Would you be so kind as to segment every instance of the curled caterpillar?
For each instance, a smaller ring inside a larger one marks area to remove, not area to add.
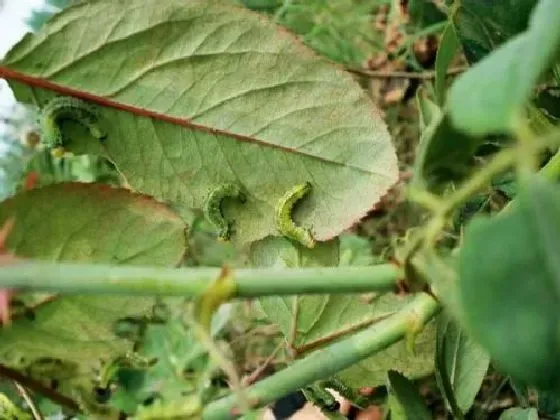
[[[233,222],[228,222],[224,217],[222,211],[222,202],[224,198],[229,197],[235,198],[244,203],[246,200],[246,196],[238,185],[230,183],[225,183],[218,186],[211,191],[205,201],[203,210],[206,218],[214,227],[218,229],[218,239],[224,241],[230,240],[233,228]]]
[[[128,352],[125,354],[114,358],[103,365],[100,370],[98,376],[98,387],[102,389],[108,389],[111,382],[119,371],[124,368],[139,369],[147,369],[153,365],[156,361],[155,359],[149,359],[133,352]]]
[[[297,226],[292,219],[292,211],[295,204],[297,202],[310,192],[312,187],[310,183],[306,181],[306,183],[297,185],[286,192],[278,202],[275,209],[275,221],[278,231],[287,238],[294,240],[309,248],[313,248],[315,245],[315,241],[312,236],[310,230]]]
[[[94,109],[87,103],[76,98],[70,97],[54,97],[42,110],[40,119],[43,141],[46,145],[56,150],[63,148],[65,141],[60,127],[60,123],[65,120],[72,120],[77,122],[89,129],[91,135],[95,138],[101,140],[105,139],[106,135],[99,126],[98,119]]]
[[[315,405],[328,412],[336,412],[340,408],[340,404],[330,392],[325,388],[321,382],[317,384],[313,384],[305,388],[303,392],[307,399]]]

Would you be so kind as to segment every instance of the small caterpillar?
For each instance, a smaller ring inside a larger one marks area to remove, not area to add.
[[[222,210],[222,201],[227,197],[237,198],[243,204],[246,200],[246,196],[238,185],[230,183],[224,183],[214,188],[209,194],[204,203],[204,207],[203,209],[206,219],[219,230],[218,235],[218,240],[226,241],[230,239],[233,228],[233,222],[229,222],[224,218]]]
[[[297,226],[292,219],[292,210],[295,204],[302,198],[311,191],[312,185],[308,182],[297,185],[286,192],[278,202],[275,209],[275,221],[278,231],[287,238],[294,240],[309,248],[313,248],[315,245],[315,241],[312,236],[310,230]]]
[[[136,353],[130,351],[123,355],[118,356],[103,365],[98,376],[98,384],[100,389],[108,389],[112,381],[119,371],[124,368],[137,369],[135,370],[143,369],[147,369],[153,365],[157,360],[144,357]]]
[[[106,135],[99,126],[98,119],[94,109],[87,103],[76,98],[70,97],[55,97],[44,107],[41,113],[40,122],[43,138],[43,143],[54,149],[58,149],[63,148],[65,141],[60,127],[60,123],[65,120],[72,120],[77,122],[89,129],[91,135],[95,138],[101,140],[105,139]]]

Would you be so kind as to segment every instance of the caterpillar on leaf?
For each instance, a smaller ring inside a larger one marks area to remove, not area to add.
[[[226,198],[235,198],[243,203],[246,201],[246,197],[244,193],[238,185],[231,183],[224,183],[211,190],[205,201],[203,210],[206,218],[218,231],[218,240],[226,241],[230,239],[233,229],[233,222],[227,221],[223,215],[222,208],[222,201]]]
[[[295,204],[311,191],[312,185],[308,182],[297,185],[288,190],[279,200],[275,209],[275,223],[278,231],[284,236],[300,243],[308,248],[313,248],[316,244],[309,229],[297,226],[293,220],[292,215],[292,211]]]
[[[85,101],[72,97],[55,97],[42,109],[40,119],[40,124],[42,132],[43,143],[52,148],[55,153],[60,153],[65,144],[65,140],[60,125],[62,121],[69,120],[75,121],[86,127],[94,138],[101,140],[105,139],[107,135],[101,129],[98,122],[98,117],[93,107]]]
[[[129,351],[126,354],[116,357],[104,364],[100,370],[97,380],[98,384],[98,389],[108,389],[112,381],[119,371],[124,368],[129,368],[138,370],[141,369],[147,369],[153,365],[154,365],[157,360],[144,357],[137,353]]]

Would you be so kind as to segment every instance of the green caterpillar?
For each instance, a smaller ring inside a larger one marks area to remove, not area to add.
[[[101,129],[98,123],[98,117],[93,107],[87,103],[79,99],[71,97],[55,97],[43,108],[40,119],[43,141],[48,147],[55,149],[61,149],[66,144],[60,127],[60,123],[65,120],[72,120],[77,122],[89,129],[91,135],[95,138],[101,140],[105,139],[107,135]]]
[[[119,371],[124,368],[139,369],[148,369],[157,361],[153,359],[148,359],[134,352],[127,352],[126,354],[116,357],[105,364],[101,367],[98,377],[98,383],[99,387],[105,389],[109,388],[111,382]]]
[[[295,204],[307,194],[311,191],[312,185],[308,182],[297,185],[286,192],[278,202],[275,209],[275,223],[278,230],[281,234],[288,238],[298,242],[308,248],[313,248],[316,243],[309,229],[307,229],[297,226],[292,219],[292,211]]]
[[[307,400],[311,402],[316,406],[320,408],[323,413],[328,415],[329,413],[336,412],[340,408],[340,404],[330,392],[321,384],[312,384],[302,390]]]
[[[224,218],[222,210],[222,201],[227,197],[235,198],[243,203],[246,201],[246,197],[244,193],[238,185],[231,183],[225,183],[218,186],[211,191],[205,201],[203,210],[206,218],[218,231],[218,240],[226,241],[230,239],[233,229],[233,222],[229,222]]]

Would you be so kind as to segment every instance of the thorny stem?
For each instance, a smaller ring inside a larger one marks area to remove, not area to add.
[[[211,322],[214,312],[218,309],[220,305],[230,300],[235,293],[236,285],[229,268],[224,267],[221,272],[218,278],[207,287],[205,293],[197,298],[195,302],[193,316],[196,321],[207,331],[210,331]]]
[[[140,295],[164,295],[194,297],[204,296],[221,272],[219,268],[176,269],[78,264],[56,264],[41,262],[23,261],[0,267],[0,288],[12,288],[39,291],[56,291],[62,293],[94,293]],[[246,390],[246,400],[252,407],[261,406],[317,380],[328,378],[339,371],[385,348],[399,340],[406,334],[412,315],[417,317],[422,326],[434,315],[438,308],[437,302],[430,296],[422,294],[417,297],[413,303],[394,315],[371,326],[366,329],[295,362],[292,366],[270,378],[256,384]],[[396,282],[403,277],[402,269],[390,264],[368,267],[314,268],[290,269],[243,269],[231,271],[235,289],[232,297],[247,297],[288,294],[385,292],[394,290]],[[231,417],[243,407],[238,407],[238,395],[234,394],[207,406],[203,417],[221,419]]]
[[[297,329],[298,324],[299,306],[299,296],[294,296],[292,300],[292,317],[291,322],[290,333],[288,339],[288,346],[290,350],[295,350],[295,342],[297,337],[298,327]]]
[[[261,407],[305,386],[318,380],[328,379],[335,374],[401,340],[408,332],[411,316],[418,320],[418,324],[424,325],[439,311],[439,306],[436,300],[427,294],[422,293],[417,295],[413,301],[393,316],[349,337],[315,352],[304,358],[296,361],[292,365],[270,377],[261,381],[246,389],[248,398],[253,408]],[[239,413],[237,408],[235,394],[208,404],[202,414],[202,419],[217,420],[235,418]]]
[[[193,297],[200,297],[204,295],[221,273],[221,268],[184,268],[180,269],[130,266],[117,266],[86,264],[59,264],[35,261],[22,261],[0,267],[0,288],[16,289],[28,291],[65,293],[72,294],[150,295]],[[402,270],[391,263],[375,266],[359,267],[276,269],[272,268],[260,269],[239,269],[230,271],[235,288],[231,298],[245,298],[276,295],[326,294],[361,293],[378,291],[387,292],[394,290],[396,284],[403,276]]]
[[[409,260],[421,248],[423,244],[429,248],[433,247],[438,237],[443,230],[451,213],[476,193],[480,191],[488,185],[494,177],[519,162],[521,153],[525,151],[533,156],[536,152],[544,147],[557,144],[560,136],[560,131],[556,130],[541,139],[537,139],[526,127],[519,127],[521,131],[517,134],[521,137],[519,146],[501,151],[484,167],[476,173],[449,196],[438,201],[438,198],[424,191],[411,191],[411,198],[428,207],[435,214],[412,243],[408,245],[408,249],[405,253],[405,259]],[[560,177],[560,157],[557,153],[540,172],[549,178]],[[530,162],[532,158],[528,155],[525,162]]]
[[[466,201],[472,196],[486,187],[495,176],[505,171],[515,163],[517,156],[517,149],[506,149],[497,155],[483,168],[479,171],[446,199],[443,202],[443,206],[440,210],[441,216],[448,216],[453,210]]]
[[[405,261],[409,260],[421,249],[423,245],[429,248],[433,247],[438,237],[443,230],[452,211],[467,200],[474,194],[478,192],[488,185],[493,177],[504,171],[515,163],[518,154],[516,149],[508,149],[499,153],[483,168],[456,190],[447,197],[439,200],[438,198],[425,191],[413,191],[410,193],[411,199],[427,206],[434,214],[430,220],[422,230],[407,246],[404,257]]]

